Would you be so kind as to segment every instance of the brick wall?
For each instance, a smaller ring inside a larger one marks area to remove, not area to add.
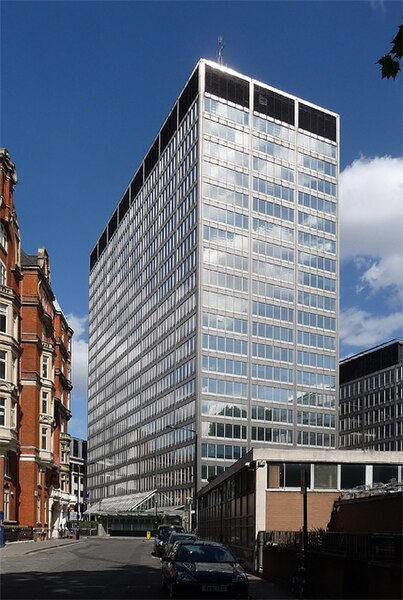
[[[299,531],[303,525],[303,494],[297,491],[266,491],[266,531]],[[308,493],[307,499],[308,527],[309,530],[322,528],[325,530],[330,519],[334,501],[339,498],[340,492],[319,492],[313,491]]]

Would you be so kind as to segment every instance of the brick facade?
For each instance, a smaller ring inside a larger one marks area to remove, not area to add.
[[[72,388],[70,377],[71,354],[70,350],[72,333],[54,296],[51,288],[49,258],[45,249],[39,249],[35,256],[22,253],[21,314],[21,376],[20,467],[22,478],[20,482],[20,526],[33,526],[40,535],[56,537],[60,528],[65,526],[69,496],[69,473],[68,452],[70,437],[67,432],[67,422],[70,417],[70,392]]]
[[[303,523],[303,495],[298,491],[278,491],[266,491],[266,531],[298,531],[302,529]],[[308,530],[322,529],[326,529],[331,516],[334,501],[339,498],[341,492],[321,492],[309,491],[307,497],[307,504],[308,526]]]
[[[6,149],[2,148],[0,152],[0,479],[2,490],[0,497],[0,511],[4,512],[4,523],[16,524],[18,520],[18,434],[17,430],[19,389],[18,375],[20,343],[19,323],[20,301],[20,237],[18,221],[13,200],[14,187],[17,182],[17,175],[15,167]]]
[[[70,477],[69,455],[70,437],[67,431],[67,423],[70,417],[71,367],[71,341],[73,332],[69,327],[51,289],[49,258],[45,249],[39,249],[37,255],[29,255],[21,251],[19,226],[13,200],[13,192],[17,179],[16,170],[7,150],[0,150],[0,480],[2,487],[0,498],[0,511],[4,512],[5,526],[33,527],[40,537],[57,537],[59,529],[66,526],[69,497]]]

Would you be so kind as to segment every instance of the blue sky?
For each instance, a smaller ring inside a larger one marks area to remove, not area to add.
[[[403,14],[402,2],[379,1],[177,2],[61,2],[1,1],[1,146],[6,146],[15,162],[19,179],[15,194],[24,251],[33,252],[44,245],[50,254],[53,289],[75,332],[71,434],[86,437],[86,367],[88,292],[88,255],[199,57],[216,59],[218,34],[224,36],[224,65],[341,114],[341,357],[403,335],[402,314],[403,282],[403,241],[402,77],[395,81],[381,79],[376,61],[389,50]]]

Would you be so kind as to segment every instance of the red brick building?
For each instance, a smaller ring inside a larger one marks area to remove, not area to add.
[[[20,494],[19,525],[24,526],[33,526],[37,535],[44,537],[57,537],[60,528],[65,526],[69,500],[69,451],[70,437],[67,431],[67,423],[70,417],[71,365],[71,339],[73,333],[66,321],[51,289],[49,258],[45,249],[39,249],[37,255],[28,255],[22,251],[21,264],[23,278],[21,282],[21,377],[19,434],[20,446]]]
[[[13,192],[17,179],[15,166],[5,148],[0,148],[0,155],[0,480],[2,487],[0,498],[0,511],[4,512],[5,523],[16,524],[18,520],[18,410],[19,388],[18,370],[20,349],[19,342],[20,284],[21,279],[20,262],[20,237],[18,221],[13,201]]]
[[[7,150],[3,147],[0,151],[0,482],[2,486],[0,497],[0,511],[4,512],[5,527],[32,527],[42,537],[57,536],[60,528],[66,526],[70,484],[70,436],[67,431],[67,423],[70,417],[71,369],[71,340],[73,334],[51,289],[49,259],[46,249],[39,249],[37,255],[29,255],[21,251],[19,226],[13,200],[13,192],[17,179],[16,169]]]

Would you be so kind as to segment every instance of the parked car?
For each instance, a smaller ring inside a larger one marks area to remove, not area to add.
[[[193,541],[199,539],[196,535],[188,533],[172,532],[169,537],[166,544],[165,549],[165,555],[167,555],[170,551],[175,542],[182,541]]]
[[[216,598],[248,598],[248,578],[240,563],[244,561],[238,560],[227,546],[221,543],[199,540],[193,541],[180,541],[175,543],[168,554],[162,558],[162,587],[168,587],[170,598],[193,598],[206,596]]]
[[[165,551],[165,546],[171,533],[175,532],[178,533],[185,533],[185,529],[181,526],[167,525],[160,525],[157,530],[154,542],[154,554],[157,556],[162,556]]]

